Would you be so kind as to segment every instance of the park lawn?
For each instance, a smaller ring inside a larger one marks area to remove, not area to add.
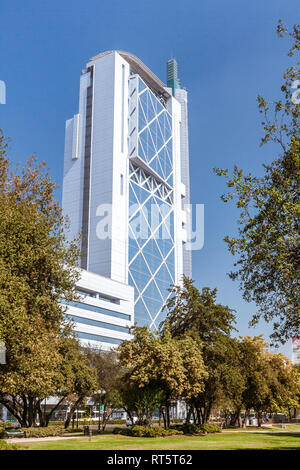
[[[277,434],[273,432],[265,434],[257,433],[227,433],[217,434],[209,434],[205,436],[177,436],[162,438],[140,438],[116,435],[110,434],[93,437],[91,442],[88,437],[69,440],[20,443],[19,445],[28,450],[225,450],[248,449],[300,450],[300,434],[286,433]]]

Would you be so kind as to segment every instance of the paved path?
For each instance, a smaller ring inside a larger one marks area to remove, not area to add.
[[[9,443],[17,443],[34,442],[53,441],[63,440],[70,439],[76,439],[84,437],[90,438],[87,436],[79,435],[81,436],[65,436],[67,437],[61,436],[44,437],[40,438],[9,438],[4,440]]]

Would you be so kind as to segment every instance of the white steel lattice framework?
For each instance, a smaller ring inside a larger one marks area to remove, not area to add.
[[[161,100],[137,75],[132,75],[129,81],[129,156],[130,160],[129,177],[129,252],[128,256],[129,268],[128,282],[135,287],[135,320],[139,326],[148,325],[153,329],[157,328],[165,316],[164,304],[170,295],[169,288],[175,282],[174,251],[174,216],[173,193],[173,161],[172,138],[172,119]]]

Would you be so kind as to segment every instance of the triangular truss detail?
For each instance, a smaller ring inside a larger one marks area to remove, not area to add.
[[[173,183],[173,153],[172,118],[158,98],[137,75],[130,78],[129,91],[129,104],[130,114],[128,122],[129,132],[128,144],[129,150],[129,198],[133,206],[129,208],[129,283],[135,287],[135,313],[137,323],[142,325],[147,324],[152,328],[158,328],[157,322],[162,316],[162,312],[170,294],[168,289],[175,281],[174,252],[174,216]],[[147,234],[145,238],[141,237],[142,230],[138,231],[139,221],[144,224]],[[152,210],[156,211],[154,217],[149,215]]]

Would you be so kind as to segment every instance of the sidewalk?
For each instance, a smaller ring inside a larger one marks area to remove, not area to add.
[[[78,436],[65,436],[67,437],[61,436],[44,437],[38,438],[11,438],[5,439],[6,442],[11,443],[18,443],[33,442],[52,441],[62,440],[71,439],[77,439],[85,437],[88,439],[89,436],[85,436],[82,435]]]

